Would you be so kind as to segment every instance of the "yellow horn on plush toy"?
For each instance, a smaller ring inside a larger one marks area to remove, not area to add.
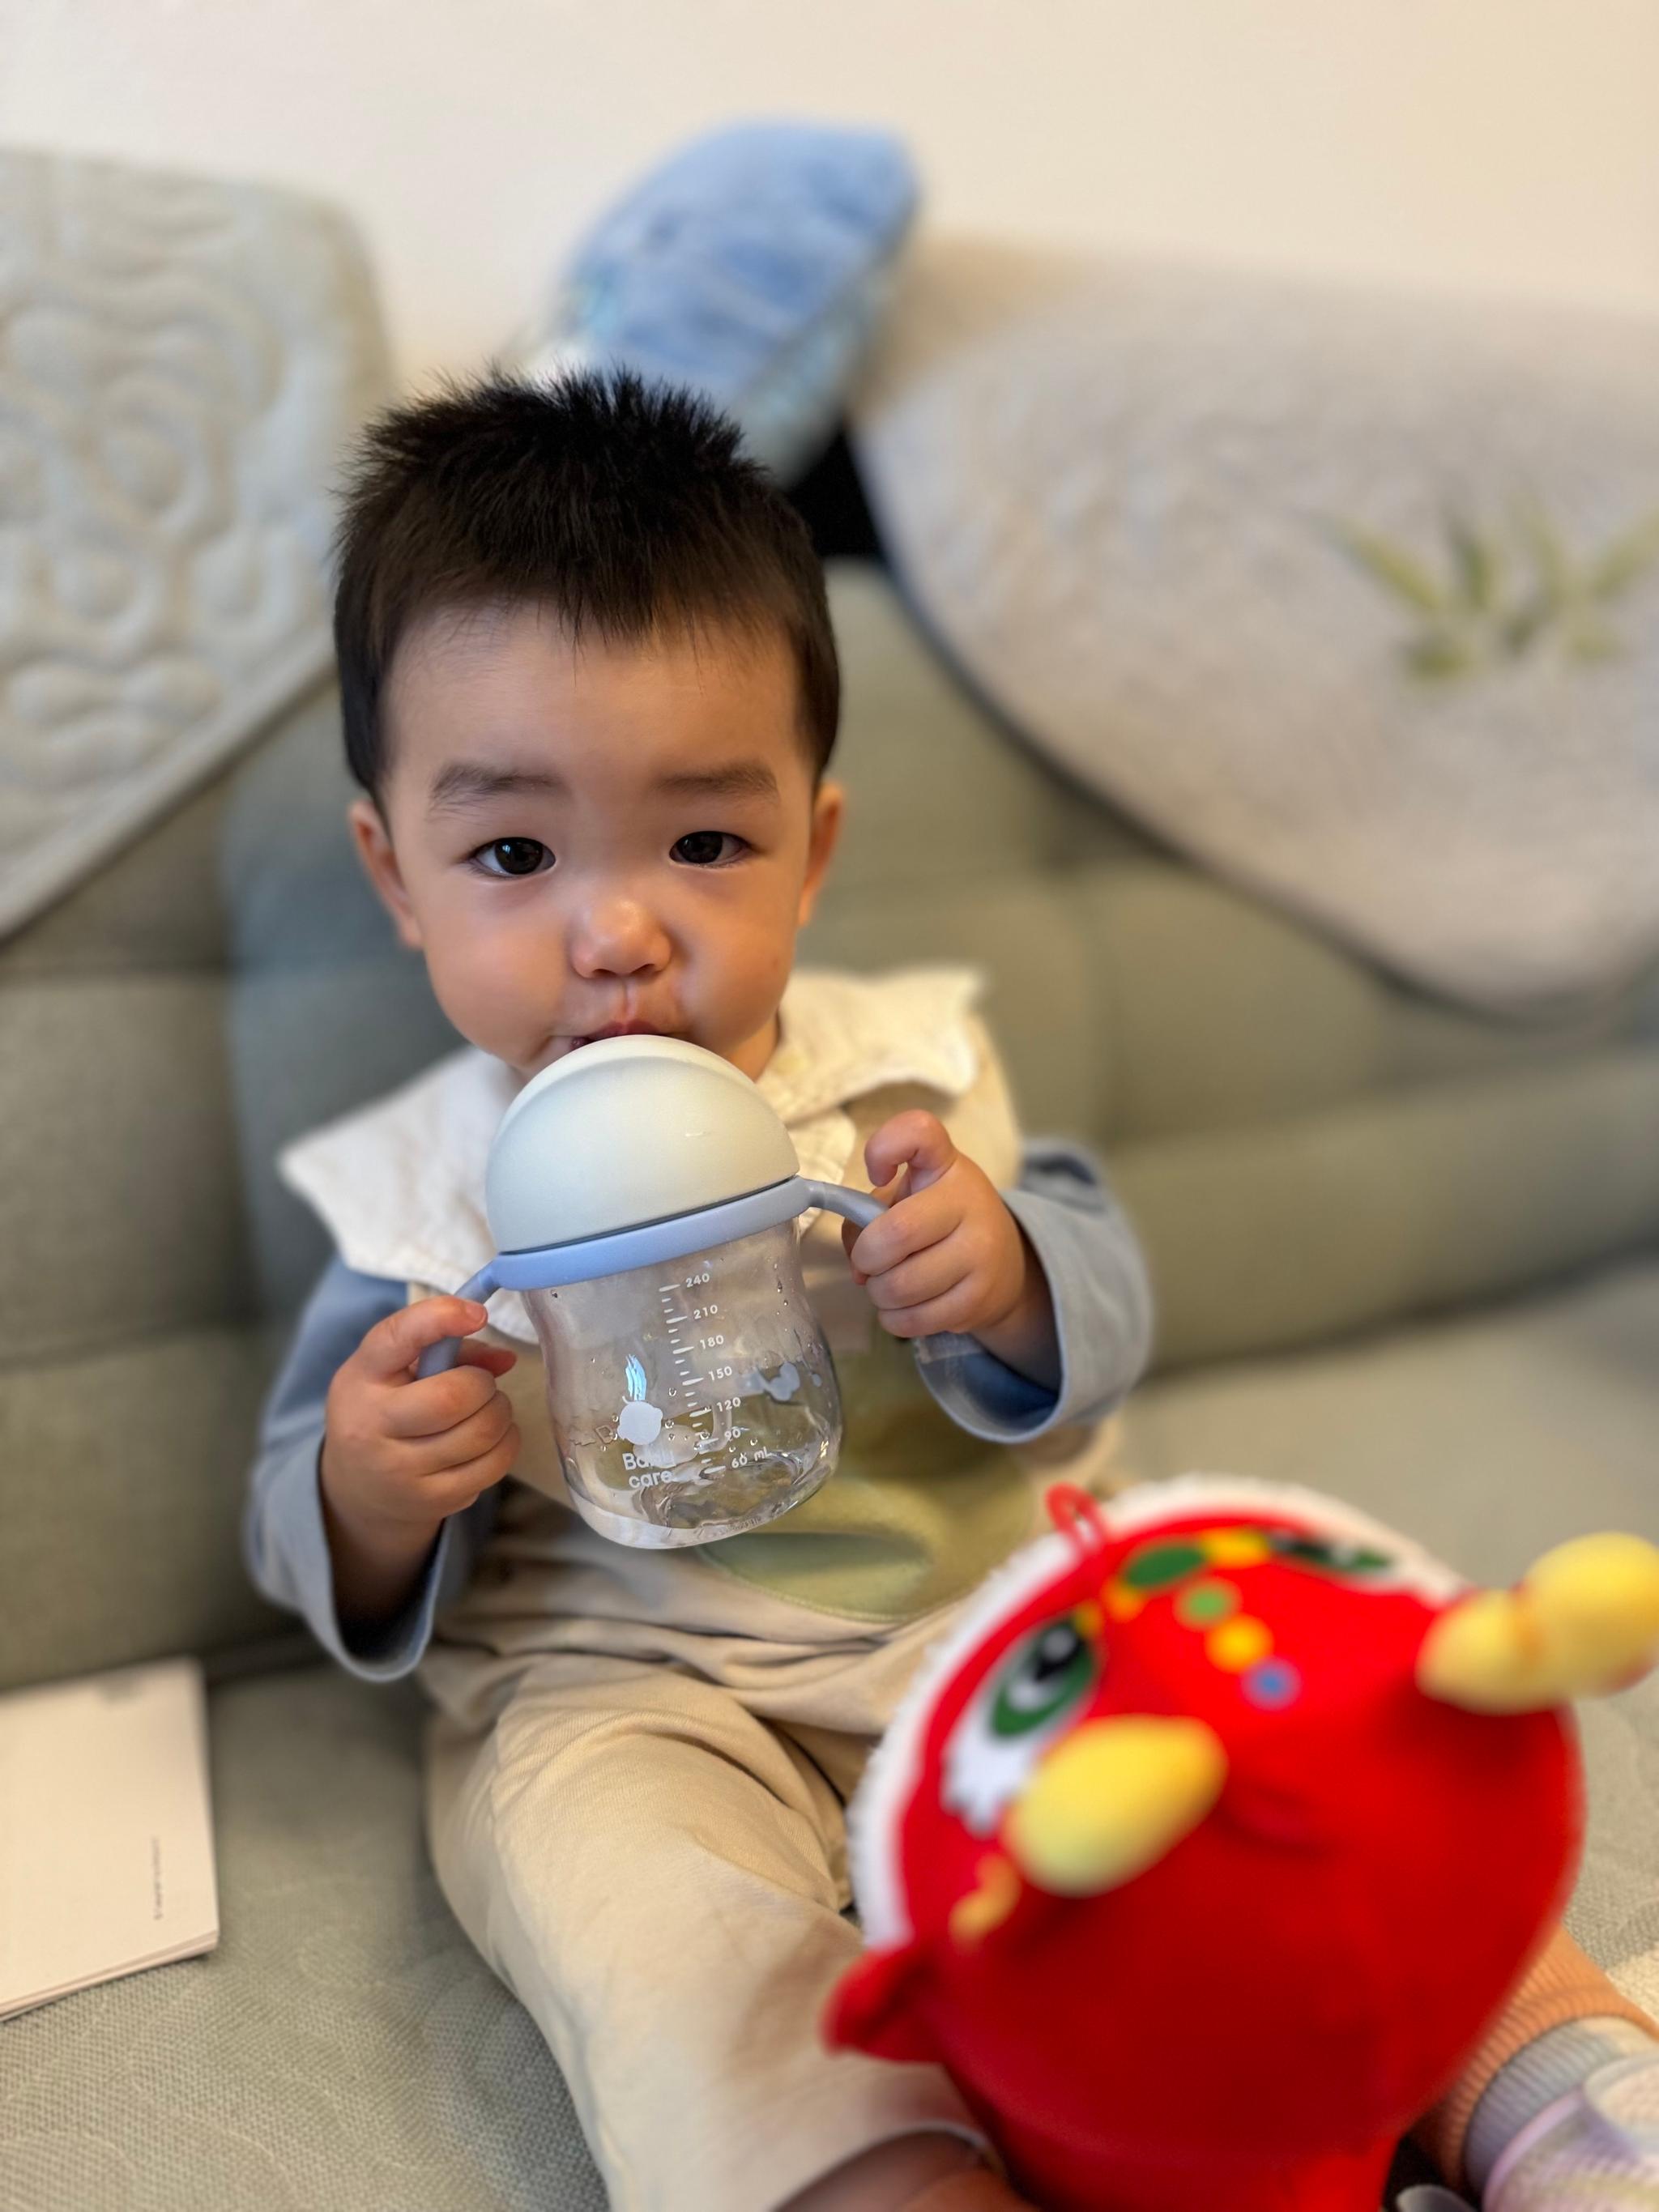
[[[1021,1872],[1037,1887],[1064,1896],[1092,1895],[1121,1884],[1156,1862],[1206,1815],[1219,1795],[1228,1771],[1222,1746],[1211,1729],[1194,1719],[1127,1716],[1088,1723],[1067,1736],[1045,1758],[1009,1816],[1002,1840]]]
[[[1477,1592],[1452,1607],[1429,1631],[1419,1658],[1417,1681],[1427,1696],[1468,1710],[1490,1713],[1535,1711],[1623,1686],[1652,1665],[1659,1652],[1659,1549],[1635,1536],[1608,1534],[1580,1537],[1545,1553],[1513,1592]]]

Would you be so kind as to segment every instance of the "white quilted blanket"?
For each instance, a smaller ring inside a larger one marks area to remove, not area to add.
[[[177,799],[328,668],[331,653],[326,589],[330,480],[344,435],[386,392],[386,368],[372,283],[352,231],[335,211],[284,191],[39,153],[0,152],[0,932],[17,927]]]
[[[939,240],[920,252],[881,344],[854,425],[860,463],[896,564],[929,623],[988,695],[1057,763],[1219,871],[1273,897],[1419,982],[1488,1007],[1523,1009],[1615,987],[1659,955],[1659,325],[1384,298],[1158,265],[1058,259]]]

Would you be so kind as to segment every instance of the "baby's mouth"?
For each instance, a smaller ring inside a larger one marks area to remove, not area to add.
[[[609,1024],[593,1032],[568,1038],[566,1047],[567,1055],[586,1045],[617,1036],[660,1036],[665,1034],[653,1024],[643,1022],[632,1021]]]

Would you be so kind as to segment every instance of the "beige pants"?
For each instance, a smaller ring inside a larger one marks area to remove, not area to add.
[[[984,2140],[942,2072],[824,2051],[817,2021],[830,1986],[860,1949],[849,1922],[843,1807],[892,1696],[892,1646],[862,1662],[803,1653],[745,1668],[740,1689],[687,1667],[609,1652],[556,1651],[514,1669],[493,1725],[474,1729],[451,1711],[432,1717],[427,1762],[428,1835],[441,1885],[472,1942],[534,2017],[564,2073],[616,2212],[770,2212],[811,2181],[877,2142],[933,2127]],[[866,1684],[871,1690],[869,1725],[853,1727]]]

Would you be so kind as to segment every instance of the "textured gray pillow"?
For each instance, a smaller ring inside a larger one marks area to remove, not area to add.
[[[0,933],[17,926],[161,813],[325,673],[332,660],[325,571],[331,519],[331,482],[345,435],[386,391],[387,374],[374,291],[354,231],[334,210],[283,190],[49,154],[0,152]]]
[[[1520,1006],[1619,984],[1659,951],[1659,325],[1383,298],[1181,269],[1030,256],[944,243],[918,255],[883,337],[855,419],[858,456],[891,551],[922,613],[973,678],[1049,757],[1222,872],[1268,894],[1411,977],[1491,1007]]]

